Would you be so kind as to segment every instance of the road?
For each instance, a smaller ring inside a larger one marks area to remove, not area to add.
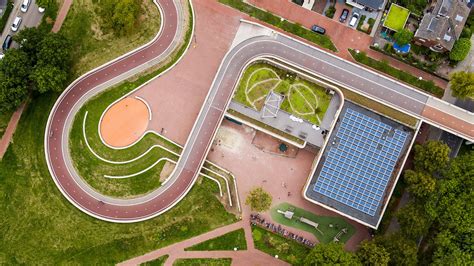
[[[173,175],[167,183],[155,191],[143,197],[130,200],[108,198],[93,191],[75,172],[70,159],[68,147],[70,122],[82,103],[92,96],[95,89],[115,78],[119,78],[128,71],[146,64],[166,51],[173,43],[173,36],[177,34],[178,14],[174,1],[168,0],[160,0],[159,3],[163,10],[163,28],[159,37],[150,45],[104,67],[98,69],[74,82],[61,96],[53,108],[49,118],[45,136],[45,152],[49,168],[55,182],[63,194],[77,207],[90,215],[103,220],[123,223],[142,221],[156,216],[166,211],[180,201],[191,188],[205,159],[213,138],[228,106],[240,74],[247,63],[261,57],[272,57],[289,63],[366,95],[423,119],[427,115],[426,119],[450,129],[451,122],[455,122],[459,125],[467,124],[467,130],[472,129],[472,116],[461,115],[445,121],[446,112],[452,112],[456,114],[459,110],[398,82],[298,41],[277,33],[249,38],[239,43],[229,50],[222,62],[184,148]],[[474,132],[453,128],[472,138]]]
[[[11,26],[16,16],[19,16],[23,18],[22,22],[18,31],[20,31],[26,27],[30,28],[31,27],[37,27],[41,22],[44,13],[40,13],[38,10],[38,7],[35,0],[33,0],[28,9],[26,13],[21,12],[20,7],[23,0],[14,0],[14,7],[5,26],[5,28],[2,34],[0,40],[2,45],[7,35],[13,35],[16,33],[11,30]],[[18,44],[13,43],[12,46],[14,48],[18,47]]]

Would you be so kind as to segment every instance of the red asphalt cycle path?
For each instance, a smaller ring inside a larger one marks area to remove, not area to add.
[[[157,0],[162,12],[162,29],[159,36],[149,45],[92,72],[77,80],[61,96],[51,112],[47,127],[45,139],[45,150],[51,173],[56,184],[69,201],[84,212],[101,219],[120,222],[134,221],[138,219],[145,219],[165,210],[175,202],[187,189],[186,185],[190,184],[194,176],[194,171],[183,171],[174,184],[156,198],[140,204],[132,205],[116,205],[102,202],[88,194],[78,185],[69,172],[64,159],[62,137],[64,133],[66,121],[75,104],[83,96],[94,88],[114,78],[159,56],[170,46],[177,31],[178,15],[176,7],[172,0]]]

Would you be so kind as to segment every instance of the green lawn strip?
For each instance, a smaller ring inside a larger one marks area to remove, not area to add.
[[[247,123],[252,124],[260,128],[262,128],[268,131],[280,136],[285,139],[287,139],[299,144],[304,144],[304,141],[296,137],[285,132],[272,127],[266,124],[256,120],[248,117],[234,110],[228,108],[227,113],[237,118],[247,122]]]
[[[332,96],[326,94],[325,89],[320,86],[299,77],[295,74],[285,70],[276,67],[266,63],[255,63],[245,69],[236,91],[233,99],[247,106],[252,107],[245,97],[245,92],[248,83],[249,88],[262,81],[266,80],[270,77],[274,76],[273,71],[278,74],[278,76],[281,80],[273,91],[286,96],[281,106],[282,110],[315,124],[319,125],[329,105]],[[268,82],[260,83],[254,87],[252,91],[248,94],[249,100],[253,101],[267,95],[277,82],[269,80]],[[262,109],[265,98],[256,105],[258,110]]]
[[[235,247],[239,250],[246,250],[247,248],[245,237],[244,229],[243,228],[233,231],[212,239],[208,240],[187,248],[185,248],[185,251],[200,251],[221,250],[234,250]]]
[[[240,0],[219,0],[219,2],[234,8],[249,15],[250,16],[286,31],[309,41],[329,50],[336,52],[338,50],[327,35],[322,35],[315,33],[310,30],[303,27],[299,24],[290,22],[275,15],[271,13],[257,8]]]
[[[272,256],[278,255],[278,258],[287,262],[293,265],[302,265],[304,259],[311,249],[293,240],[288,239],[272,232],[266,230],[257,226],[252,226],[252,235],[254,243],[256,248]]]
[[[390,10],[384,22],[384,26],[396,31],[399,31],[403,29],[409,15],[409,10],[404,8],[397,5],[392,4],[390,8]]]
[[[372,58],[368,56],[363,52],[356,53],[353,49],[348,49],[354,59],[358,62],[365,65],[387,74],[393,77],[409,84],[417,88],[434,95],[439,98],[443,97],[444,91],[441,87],[434,84],[433,80],[421,80],[417,77],[410,74],[402,70],[400,70],[391,66],[385,61],[379,61]]]
[[[414,117],[380,103],[366,97],[362,95],[345,88],[339,87],[343,94],[345,99],[365,107],[376,112],[389,117],[404,124],[413,128],[416,126],[418,120]]]
[[[163,266],[168,258],[169,256],[170,255],[165,255],[156,259],[140,264],[142,266]]]
[[[70,134],[69,145],[72,159],[76,168],[86,180],[91,183],[93,188],[108,195],[119,197],[131,197],[141,195],[157,188],[160,184],[158,175],[161,171],[162,163],[142,174],[133,178],[121,179],[106,179],[102,175],[126,175],[138,172],[148,167],[159,159],[165,157],[175,160],[179,159],[171,153],[159,148],[155,148],[140,159],[125,165],[115,165],[101,161],[90,152],[85,143],[82,129],[84,116],[87,110],[86,131],[88,141],[93,150],[100,156],[106,159],[114,161],[125,161],[133,159],[144,153],[155,144],[161,145],[175,152],[180,153],[182,149],[176,145],[154,134],[149,133],[130,148],[118,150],[112,149],[106,146],[101,142],[98,131],[98,125],[101,115],[108,106],[116,100],[161,73],[172,65],[184,52],[191,36],[192,22],[190,19],[184,42],[176,52],[171,55],[168,62],[157,69],[119,84],[97,95],[83,105],[75,117]]]
[[[6,4],[6,8],[3,13],[2,17],[0,19],[0,34],[2,34],[5,29],[6,28],[10,25],[6,25],[8,21],[9,16],[12,11],[14,7],[13,1],[12,0],[8,0]]]
[[[6,112],[0,113],[0,138],[2,137],[7,127],[12,115],[14,111],[10,111]]]
[[[84,0],[80,1],[74,1],[62,26],[60,32],[70,40],[73,45],[73,65],[72,70],[74,79],[87,71],[105,63],[152,40],[158,31],[160,26],[160,14],[156,6],[152,0],[141,1],[141,9],[137,24],[136,30],[127,35],[119,36],[103,28],[103,18],[99,15],[100,9],[100,1],[90,0]]]
[[[355,234],[356,230],[353,226],[340,217],[322,216],[316,215],[311,212],[305,210],[294,206],[288,203],[281,203],[271,209],[271,215],[273,220],[277,223],[309,232],[313,234],[321,243],[328,243],[332,242],[334,238],[343,228],[347,228],[347,233],[342,235],[339,242],[344,243],[350,239]],[[315,229],[311,226],[301,222],[297,218],[303,217],[319,224],[318,228],[321,232]],[[278,209],[282,211],[291,210],[293,211],[295,216],[297,216],[290,220],[284,217],[284,215],[277,212]],[[332,228],[328,225],[333,224]]]
[[[231,258],[193,258],[191,259],[177,259],[173,264],[173,266],[229,266],[233,263]]]
[[[38,97],[29,104],[23,114],[12,143],[0,164],[0,229],[0,256],[2,263],[7,265],[22,264],[54,265],[61,264],[92,264],[97,265],[114,264],[148,252],[189,238],[236,221],[235,216],[226,212],[222,205],[209,190],[215,189],[215,184],[205,181],[197,183],[183,200],[170,210],[156,218],[139,223],[129,224],[119,224],[100,221],[85,214],[69,203],[59,191],[53,181],[47,168],[44,153],[44,131],[49,112],[58,95],[47,94]]]

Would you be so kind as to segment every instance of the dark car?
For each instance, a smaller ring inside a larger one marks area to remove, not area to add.
[[[320,34],[325,34],[326,30],[323,28],[319,26],[315,25],[314,24],[311,28],[312,31]]]
[[[11,45],[12,41],[12,37],[11,35],[7,35],[2,46],[2,49],[5,51],[9,49]]]
[[[344,22],[345,22],[349,14],[349,10],[347,9],[343,9],[343,10],[340,16],[339,21],[343,23]]]

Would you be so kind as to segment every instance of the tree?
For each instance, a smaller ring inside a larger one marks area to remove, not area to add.
[[[262,187],[258,187],[250,191],[249,194],[246,199],[246,205],[250,206],[252,211],[256,211],[261,212],[265,211],[269,209],[271,205],[272,199],[271,195],[264,191]]]
[[[410,43],[414,35],[410,30],[406,29],[402,29],[394,34],[394,38],[397,44],[401,46],[405,45]]]
[[[38,28],[25,28],[13,36],[14,41],[21,45],[19,49],[26,53],[31,62],[31,65],[35,65],[37,60],[37,55],[40,48],[40,44],[46,35],[47,34],[45,31]]]
[[[4,112],[13,110],[17,108],[27,97],[28,93],[28,87],[24,84],[16,84],[7,78],[0,71],[0,112]]]
[[[468,72],[460,71],[462,72],[457,72],[451,75],[450,86],[452,93],[453,96],[457,97],[462,99],[470,97],[474,97],[474,72]]]
[[[406,170],[404,173],[404,179],[408,186],[408,190],[411,195],[419,199],[423,199],[431,195],[435,191],[436,187],[436,182],[435,178],[431,175],[420,171]]]
[[[420,171],[426,171],[429,173],[433,173],[446,167],[449,159],[450,148],[445,144],[439,141],[434,141],[430,140],[423,145],[416,145],[414,150],[415,150],[414,162],[415,166],[415,170]]]
[[[26,53],[20,50],[14,49],[10,49],[5,53],[5,57],[0,61],[0,70],[4,75],[7,79],[15,85],[28,83],[28,77],[31,67],[30,61]]]
[[[381,266],[388,265],[390,258],[390,254],[383,246],[377,245],[374,241],[370,241],[364,240],[360,245],[360,246],[356,253],[359,259],[363,265],[374,265]]]
[[[459,38],[454,44],[453,48],[452,49],[449,54],[449,58],[454,61],[461,61],[465,59],[465,58],[468,54],[471,48],[471,44],[470,39],[466,38]]]
[[[404,236],[410,239],[415,240],[422,236],[426,235],[427,232],[431,223],[431,220],[427,213],[426,213],[422,204],[418,204],[412,201],[402,208],[397,211],[396,214],[397,219],[400,225],[400,230]]]
[[[58,92],[62,91],[67,80],[67,73],[57,67],[50,65],[40,66],[34,69],[33,74],[32,72],[31,78],[34,83],[34,89],[42,93],[49,91],[53,91]]]
[[[417,255],[417,246],[415,242],[406,238],[399,233],[395,233],[393,234],[385,235],[374,239],[375,243],[383,247],[390,253],[390,258],[389,265],[402,265],[413,266],[417,265],[418,260]]]
[[[133,30],[141,9],[140,2],[137,0],[105,0],[101,2],[101,11],[100,13],[102,18],[105,22],[105,25],[113,30],[116,35],[124,35],[129,33]]]
[[[464,235],[464,237],[459,235],[457,236],[453,234],[448,230],[444,230],[437,234],[433,241],[434,243],[433,265],[471,265],[473,259],[472,251],[470,247],[472,246],[473,232],[471,231]]]
[[[37,64],[42,66],[47,65],[51,65],[57,67],[66,71],[70,66],[71,50],[69,41],[61,34],[49,32],[44,38],[39,45],[38,55],[37,56],[38,60]]]
[[[321,243],[317,245],[309,252],[304,261],[304,265],[361,265],[361,264],[357,257],[352,253],[344,250],[343,245],[339,243],[331,242],[332,243],[325,244]]]

